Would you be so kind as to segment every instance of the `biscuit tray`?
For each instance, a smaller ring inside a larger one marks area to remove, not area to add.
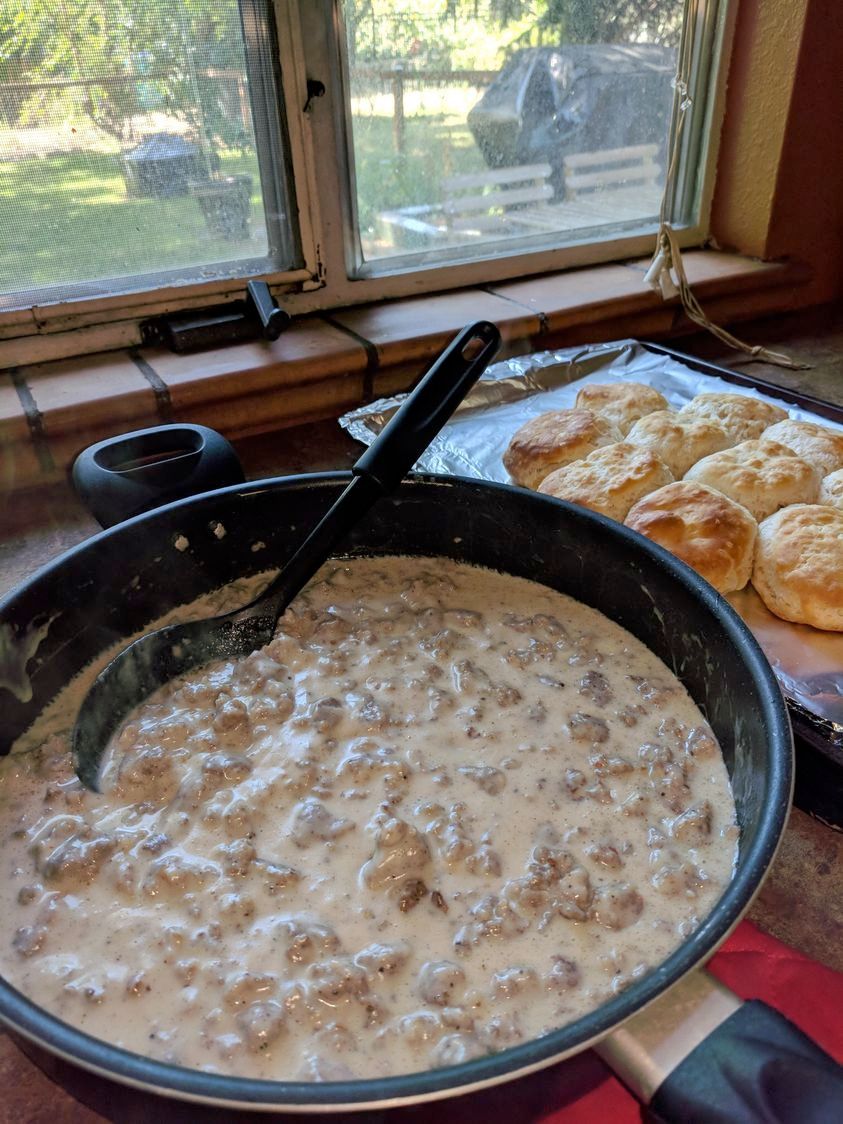
[[[655,344],[626,340],[543,352],[503,360],[490,367],[416,465],[422,471],[509,483],[501,458],[514,431],[527,420],[549,410],[572,407],[579,387],[589,382],[638,381],[658,389],[676,409],[699,393],[740,391],[784,407],[792,418],[818,422],[843,432],[843,409],[815,398],[781,388],[750,375],[708,363]],[[758,638],[775,672],[788,704],[796,742],[797,760],[795,801],[799,807],[843,831],[843,633],[826,632],[780,620],[769,612],[750,585],[745,590],[727,597]],[[359,407],[340,418],[340,424],[357,440],[370,445],[404,399],[404,394]]]

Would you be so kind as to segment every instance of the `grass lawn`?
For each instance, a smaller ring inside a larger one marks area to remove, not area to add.
[[[84,151],[45,157],[0,161],[0,293],[55,285],[79,283],[183,267],[207,265],[266,253],[256,156],[222,155],[222,172],[228,174],[245,172],[253,176],[252,238],[245,242],[227,241],[209,234],[196,199],[190,196],[161,199],[127,197],[118,155]],[[482,159],[465,124],[465,114],[439,112],[406,118],[404,152],[395,152],[391,115],[355,114],[354,141],[360,227],[367,257],[378,256],[377,215],[382,211],[418,203],[432,203],[441,199],[441,181],[444,176],[483,169]]]
[[[383,116],[358,117],[354,119],[354,148],[360,230],[364,241],[376,232],[378,213],[409,205],[437,203],[442,199],[441,180],[453,175],[482,171],[486,168],[483,159],[465,123],[464,117],[456,119],[441,114],[427,117],[407,117],[405,124],[405,145],[403,153],[395,153],[391,119]]]
[[[133,274],[236,259],[265,252],[257,161],[254,156],[222,155],[223,173],[244,172],[253,175],[252,226],[258,235],[244,242],[224,240],[209,233],[196,199],[189,196],[160,199],[127,197],[118,156],[95,152],[84,152],[0,162],[0,292],[118,277]]]

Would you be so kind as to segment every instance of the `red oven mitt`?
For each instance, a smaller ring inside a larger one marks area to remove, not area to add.
[[[498,1087],[435,1105],[424,1105],[386,1114],[393,1124],[493,1124],[641,1124],[641,1106],[593,1052],[589,1051],[538,1073]],[[710,972],[743,999],[761,999],[785,1015],[837,1061],[843,1063],[843,974],[818,964],[744,921],[708,964]]]

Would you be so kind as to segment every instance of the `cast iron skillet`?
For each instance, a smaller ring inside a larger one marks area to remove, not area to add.
[[[772,859],[785,826],[792,785],[792,743],[784,702],[764,655],[739,618],[713,589],[672,556],[623,526],[583,509],[515,488],[449,477],[410,477],[391,498],[382,499],[348,538],[347,553],[442,555],[535,579],[596,607],[636,635],[674,670],[704,711],[722,745],[733,785],[742,835],[737,873],[712,913],[666,962],[607,1004],[558,1031],[503,1052],[444,1069],[384,1079],[320,1084],[257,1081],[202,1073],[145,1059],[73,1030],[0,980],[0,1017],[30,1041],[81,1066],[130,1085],[183,1099],[241,1108],[312,1111],[388,1106],[444,1097],[523,1075],[583,1049],[635,1014],[710,955],[745,913]],[[104,531],[52,563],[0,603],[0,637],[13,638],[0,662],[0,683],[22,677],[13,655],[49,620],[49,628],[25,668],[33,697],[17,698],[0,686],[0,748],[4,752],[66,682],[104,649],[147,625],[164,611],[241,576],[281,564],[349,480],[348,474],[320,474],[242,484],[177,502]],[[824,1056],[786,1023],[796,1053],[815,1050],[811,1077],[795,1076],[801,1093],[823,1067]],[[765,1097],[764,1075],[747,1077],[752,1092]],[[770,1053],[761,1048],[761,1072],[769,1075]],[[706,1090],[705,1103],[710,1108],[715,1091]],[[689,1119],[686,1103],[678,1118]]]

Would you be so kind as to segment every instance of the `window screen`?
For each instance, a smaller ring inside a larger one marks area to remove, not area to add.
[[[270,22],[255,0],[199,0],[25,0],[0,12],[0,292],[62,288],[73,295],[131,287],[132,280],[150,274],[199,280],[234,273],[246,263],[271,261],[277,269],[291,265],[293,252],[277,97],[273,95],[275,58]]]

